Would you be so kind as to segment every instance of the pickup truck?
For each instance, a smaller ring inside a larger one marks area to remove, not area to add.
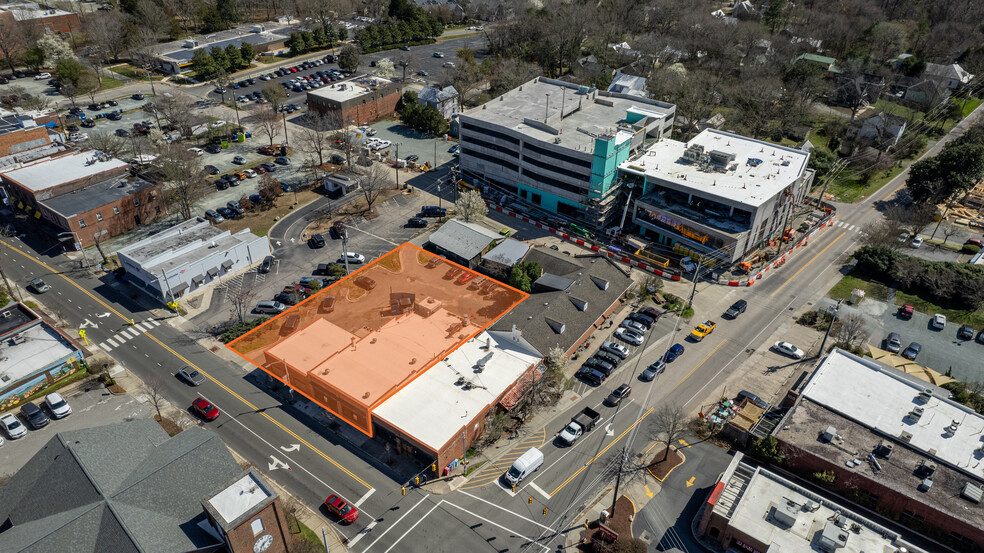
[[[706,320],[698,325],[690,334],[690,338],[698,342],[708,335],[711,334],[716,327],[716,323],[710,320]]]
[[[571,445],[583,434],[591,430],[600,419],[601,417],[598,412],[589,407],[585,407],[582,412],[572,418],[571,422],[562,430],[558,436],[559,440],[567,445]]]

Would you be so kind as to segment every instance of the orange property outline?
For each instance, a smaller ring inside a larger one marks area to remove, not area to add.
[[[233,347],[238,343],[271,326],[284,316],[289,316],[305,304],[341,284],[351,282],[363,272],[402,248],[413,248],[415,256],[422,254],[432,257],[439,257],[442,262],[459,269],[479,275],[478,271],[461,265],[409,243],[405,243],[395,247],[371,262],[335,282],[241,336],[226,345],[228,349],[248,362],[337,417],[368,436],[373,438],[372,423],[372,409],[381,404],[425,373],[441,359],[437,358],[399,386],[396,386],[367,408],[369,418],[364,426],[369,431],[364,430],[362,424],[353,421],[325,405],[309,395],[291,385],[290,383],[244,355]],[[499,319],[528,298],[529,294],[485,275],[480,275],[493,282],[498,286],[521,296],[515,302],[473,333],[462,340],[443,356],[449,355],[466,343],[485,331]],[[356,404],[360,401],[343,390],[336,388],[332,390],[349,398]],[[454,279],[448,281],[453,292]]]

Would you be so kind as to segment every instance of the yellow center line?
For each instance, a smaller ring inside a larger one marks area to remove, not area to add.
[[[19,249],[4,242],[0,243],[28,259],[36,263],[60,277],[99,304],[114,313],[126,322],[130,322],[131,318],[125,316],[68,277],[41,261],[32,257]],[[186,364],[202,373],[233,397],[239,400],[255,412],[260,411],[257,407],[219,381],[213,376],[162,342],[148,331],[143,333],[146,336]],[[315,447],[266,413],[258,413],[289,435],[296,439],[336,467],[367,488],[372,489],[370,485],[323,452]]]
[[[702,359],[700,363],[699,363],[682,379],[671,389],[671,393],[673,391],[682,384],[699,368],[722,346],[729,340],[725,338]]]
[[[843,232],[829,244],[825,247],[812,258],[802,267],[798,270],[788,279],[775,290],[769,297],[773,297],[777,294],[787,285],[792,281],[805,269],[814,261],[823,254],[840,239],[847,233]]]
[[[623,437],[652,413],[655,407],[650,407],[645,413],[604,448],[596,455],[581,467],[548,495],[554,496],[582,472],[610,449],[614,445],[620,441]]]

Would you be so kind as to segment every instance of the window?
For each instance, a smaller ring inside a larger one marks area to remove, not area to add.
[[[118,215],[120,214],[120,210],[118,206],[114,206],[114,214]]]
[[[251,528],[253,532],[254,536],[260,533],[264,530],[264,527],[262,519],[258,518],[253,520],[251,524]]]
[[[135,206],[139,206],[140,204],[139,198],[135,197],[134,196],[133,202]]]
[[[919,515],[912,511],[906,510],[901,514],[900,521],[904,524],[908,524],[918,522],[924,522],[925,518]]]
[[[85,228],[87,226],[83,219],[79,219],[78,221],[79,225],[81,228]]]
[[[103,215],[102,217],[101,213],[97,212],[96,217],[97,221],[99,222],[103,221]]]

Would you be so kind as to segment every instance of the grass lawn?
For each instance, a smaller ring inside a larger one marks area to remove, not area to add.
[[[297,523],[300,528],[300,539],[308,542],[319,551],[324,549],[324,545],[319,535],[298,520]]]
[[[968,324],[977,329],[984,327],[984,309],[979,309],[975,311],[970,311],[963,309],[948,309],[934,303],[930,300],[912,294],[908,294],[900,291],[896,293],[896,305],[910,304],[914,306],[915,310],[930,315],[938,313],[944,314],[947,318],[949,323],[964,324]]]
[[[883,284],[865,280],[849,274],[845,276],[836,284],[830,290],[827,295],[832,298],[847,301],[851,300],[851,291],[859,288],[865,291],[867,298],[876,299],[880,301],[885,301],[888,297],[888,287]]]
[[[102,77],[102,83],[101,90],[107,90],[123,86],[123,82],[117,79],[110,77]]]
[[[134,79],[147,80],[147,72],[144,70],[128,64],[121,64],[123,65],[114,66],[110,68],[113,72]],[[151,74],[151,80],[159,82],[163,80],[164,76],[155,75]]]
[[[849,169],[842,172],[839,178],[828,186],[827,193],[833,195],[840,201],[852,203],[869,196],[878,190],[905,168],[893,166],[890,170],[877,172],[866,184],[862,183],[861,176]]]
[[[815,131],[811,131],[808,137],[808,139],[814,147],[824,148],[828,148],[829,144],[829,136],[822,136]]]
[[[272,226],[281,218],[290,212],[294,199],[294,193],[286,193],[278,199],[275,207],[271,209],[258,211],[250,211],[241,219],[226,220],[218,225],[221,229],[230,230],[232,234],[249,227],[253,233],[259,236],[266,236]],[[311,190],[303,190],[296,193],[298,203],[296,207],[301,207],[322,196]]]
[[[962,116],[966,117],[972,112],[981,104],[983,100],[979,98],[971,97],[971,98],[962,103]]]

